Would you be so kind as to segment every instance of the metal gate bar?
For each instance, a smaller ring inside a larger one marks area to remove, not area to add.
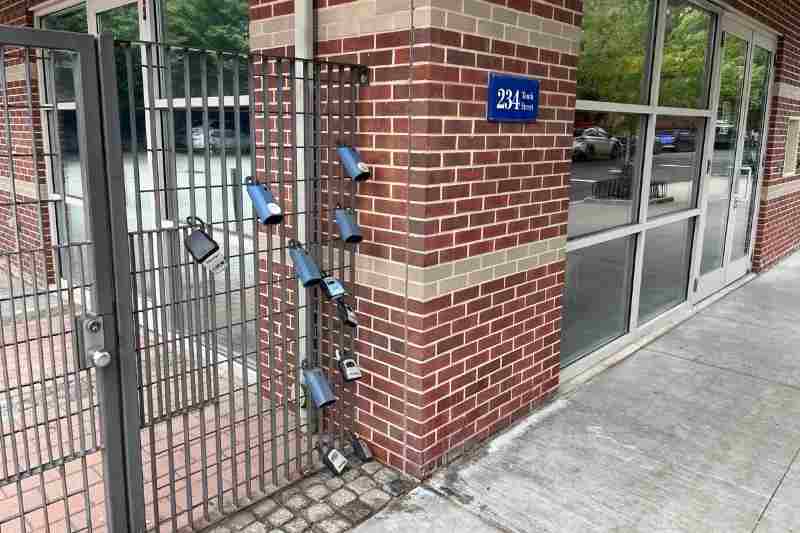
[[[343,385],[334,356],[335,349],[352,350],[354,341],[318,288],[306,290],[299,285],[287,255],[290,239],[300,240],[319,265],[355,292],[355,251],[340,241],[332,219],[335,206],[355,207],[355,187],[337,163],[335,145],[355,142],[357,89],[364,67],[257,54],[244,55],[139,42],[117,42],[69,33],[0,27],[0,113],[0,213],[14,223],[0,238],[0,482],[13,504],[0,507],[0,529],[27,531],[171,531],[202,528],[320,465],[314,448],[322,437],[341,447],[352,424],[353,389]],[[226,257],[227,268],[216,277],[190,259],[182,242],[195,229],[186,217],[200,217]],[[313,364],[323,367],[341,402],[323,415],[306,408],[300,370]],[[259,224],[242,183],[248,175],[267,185],[285,210],[284,223],[267,229]],[[89,345],[110,355],[109,366],[93,369]]]
[[[15,531],[123,531],[127,526],[126,481],[115,466],[122,462],[123,414],[119,393],[119,368],[115,361],[100,369],[93,369],[85,351],[86,329],[91,325],[96,353],[115,352],[117,333],[115,328],[109,202],[101,139],[97,52],[93,36],[0,26],[0,93],[3,125],[0,137],[0,210],[9,224],[0,241],[0,342],[3,352],[0,362],[0,454],[3,464],[0,486],[5,499],[0,510],[0,529]]]
[[[319,288],[302,294],[288,260],[289,239],[304,241],[311,254],[353,289],[353,256],[347,261],[342,248],[334,257],[335,240],[331,224],[334,189],[344,198],[343,176],[329,160],[329,176],[321,176],[321,152],[331,159],[337,140],[314,129],[324,92],[332,114],[336,98],[348,98],[347,106],[356,102],[343,89],[361,68],[255,54],[250,56],[141,42],[118,42],[115,46],[121,120],[128,246],[139,390],[145,521],[147,531],[173,531],[182,527],[199,528],[255,500],[317,466],[315,428],[310,426],[299,376],[301,364],[322,364],[335,384],[339,375],[330,353],[338,321],[325,327],[329,340],[322,344],[322,315],[330,317],[331,309],[323,311]],[[201,217],[210,236],[218,242],[229,266],[216,277],[192,261],[181,244],[194,228],[187,224],[187,217]],[[249,175],[269,185],[285,212],[284,223],[273,230],[259,225],[241,182]],[[298,178],[298,157],[307,159],[308,176]],[[339,180],[339,186],[324,185],[330,199],[324,206],[321,183]],[[297,139],[299,123],[308,124]],[[354,108],[350,134],[355,131]],[[307,235],[299,234],[306,221]]]

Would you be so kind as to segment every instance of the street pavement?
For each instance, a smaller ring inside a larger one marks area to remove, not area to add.
[[[436,473],[431,479],[354,530],[359,533],[426,532],[656,532],[783,533],[800,532],[800,330],[796,325],[800,319],[800,257],[800,252],[711,306],[615,366],[563,394],[473,454]]]

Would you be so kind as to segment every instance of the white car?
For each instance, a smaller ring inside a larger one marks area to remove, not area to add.
[[[615,137],[610,136],[604,129],[597,127],[591,127],[581,130],[576,130],[573,142],[573,159],[582,160],[589,160],[601,157],[616,159],[621,155],[621,142]]]
[[[208,146],[212,149],[218,149],[224,145],[225,149],[235,150],[238,142],[242,151],[248,151],[250,147],[250,140],[249,136],[245,131],[241,131],[238,135],[233,127],[226,126],[223,131],[220,127],[218,122],[212,122],[208,128],[209,141]],[[204,129],[201,125],[192,128],[192,148],[201,150],[206,148]]]

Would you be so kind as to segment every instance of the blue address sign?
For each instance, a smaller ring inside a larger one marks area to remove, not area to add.
[[[519,76],[490,73],[488,85],[487,120],[494,122],[533,122],[538,118],[540,85],[538,80]]]

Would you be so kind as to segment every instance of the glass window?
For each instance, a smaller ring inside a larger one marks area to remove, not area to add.
[[[41,27],[45,29],[86,33],[88,32],[88,23],[86,11],[86,4],[83,3],[64,10],[49,14],[41,18]]]
[[[641,146],[643,142],[647,120],[644,116],[614,113],[600,113],[576,111],[570,183],[570,207],[568,233],[570,238],[633,222],[636,218],[643,162]]]
[[[238,50],[246,54],[249,50],[249,0],[163,0],[165,3],[164,16],[166,32],[165,41],[174,44],[209,49]]]
[[[626,237],[572,252],[567,255],[567,270],[561,348],[561,364],[565,366],[627,332],[630,304],[635,237]]]
[[[138,9],[137,3],[134,3],[101,12],[97,16],[97,21],[98,33],[111,32],[115,39],[124,40],[138,40],[140,33]]]
[[[649,199],[648,219],[650,219],[666,214],[695,207],[702,160],[706,118],[662,116],[658,118],[656,124],[653,161]]]
[[[685,220],[647,231],[645,249],[639,312],[640,323],[650,320],[685,301],[688,287],[694,220]]]
[[[666,106],[701,109],[708,106],[708,98],[709,74],[711,66],[711,43],[714,15],[685,0],[672,0],[668,2],[663,55],[663,62],[661,72],[660,104]]]
[[[78,56],[74,52],[53,50],[49,54],[48,60],[52,61],[53,81],[53,87],[55,94],[51,94],[50,98],[61,103],[75,100],[74,66]],[[80,4],[74,7],[46,15],[41,18],[41,27],[45,29],[85,33],[89,32],[85,4]]]
[[[622,103],[645,104],[649,97],[649,84],[648,75],[655,0],[584,0],[583,34],[577,72],[577,95],[578,99]]]

